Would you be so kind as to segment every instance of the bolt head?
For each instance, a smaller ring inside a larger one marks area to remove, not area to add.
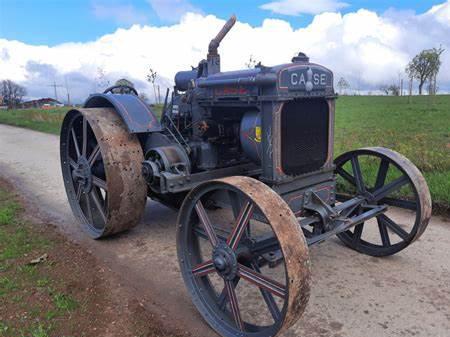
[[[215,257],[213,262],[215,266],[218,271],[222,271],[226,270],[227,264],[224,258],[219,256],[217,257]]]

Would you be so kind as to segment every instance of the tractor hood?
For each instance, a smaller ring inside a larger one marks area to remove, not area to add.
[[[191,83],[197,87],[212,90],[213,92],[206,93],[207,97],[214,93],[214,97],[223,96],[246,96],[261,93],[261,91],[266,95],[276,95],[282,97],[318,97],[322,96],[327,97],[335,95],[333,85],[333,73],[328,69],[320,65],[314,63],[310,63],[308,58],[302,52],[298,56],[293,58],[291,63],[268,67],[259,65],[253,69],[216,73],[212,75],[204,77],[192,78]]]

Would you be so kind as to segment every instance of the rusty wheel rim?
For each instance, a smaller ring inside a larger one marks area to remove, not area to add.
[[[408,159],[396,152],[385,148],[374,147],[360,149],[343,154],[335,160],[338,183],[337,188],[337,200],[343,201],[357,195],[367,199],[368,204],[388,205],[388,211],[376,217],[375,223],[363,223],[358,225],[353,229],[337,235],[349,247],[363,253],[374,256],[386,256],[394,254],[404,249],[421,236],[428,224],[431,214],[431,198],[427,185],[423,176],[420,172]],[[360,210],[356,207],[352,212],[355,214]],[[347,187],[352,186],[353,190]]]
[[[69,111],[64,120],[61,132],[61,139],[60,150],[62,171],[68,200],[74,214],[83,225],[83,229],[93,238],[98,238],[122,231],[135,226],[138,222],[142,215],[146,198],[145,183],[141,175],[139,166],[142,156],[142,151],[138,142],[134,135],[129,135],[122,122],[112,109],[80,109]]]
[[[305,309],[309,296],[309,280],[310,276],[308,250],[306,243],[294,215],[284,201],[268,187],[260,182],[248,177],[230,177],[203,184],[192,191],[185,200],[179,214],[178,223],[178,254],[180,265],[185,283],[197,308],[211,327],[224,336],[250,336],[256,333],[260,336],[274,336],[296,322]],[[280,252],[281,260],[276,268],[268,268],[267,260],[263,260],[261,246],[255,245],[255,238],[265,237],[271,231],[276,241],[277,249],[264,250],[265,254]],[[224,200],[230,207],[219,210],[217,215],[208,205],[212,194],[225,194]],[[232,224],[224,225],[226,216],[224,212],[230,214]],[[266,232],[261,229],[265,226],[271,230]],[[205,250],[204,245],[210,247]]]

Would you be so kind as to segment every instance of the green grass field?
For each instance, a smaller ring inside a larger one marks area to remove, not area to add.
[[[336,156],[348,150],[369,146],[381,146],[389,148],[401,153],[411,160],[423,173],[427,181],[435,204],[448,210],[450,206],[450,96],[436,96],[432,105],[428,96],[413,97],[410,104],[407,97],[394,97],[346,96],[338,98],[336,108],[335,141],[335,152]]]
[[[335,151],[336,155],[352,149],[368,146],[382,146],[390,148],[403,154],[416,164],[423,172],[429,185],[434,203],[450,210],[450,95],[434,97],[432,102],[430,96],[412,97],[410,104],[407,97],[367,96],[343,96],[338,99],[336,105]],[[0,123],[15,125],[55,134],[59,133],[60,124],[67,109],[61,108],[53,110],[22,110],[0,111]]]

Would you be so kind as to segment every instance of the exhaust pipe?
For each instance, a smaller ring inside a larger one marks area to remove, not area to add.
[[[234,25],[236,21],[236,16],[232,15],[228,20],[220,31],[214,39],[212,39],[209,45],[208,51],[208,55],[218,55],[218,48],[220,44],[220,43],[226,35],[231,29]]]
[[[207,61],[208,65],[208,75],[220,72],[220,57],[218,53],[218,48],[221,42],[226,35],[231,29],[234,25],[236,21],[236,16],[232,15],[225,24],[215,38],[211,40],[208,49]]]

